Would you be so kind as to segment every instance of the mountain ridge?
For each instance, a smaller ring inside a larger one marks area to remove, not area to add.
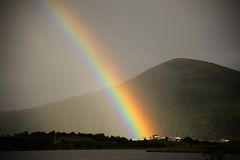
[[[139,102],[143,104],[143,108],[152,114],[155,122],[159,127],[155,132],[162,135],[191,136],[195,138],[207,139],[217,137],[237,138],[240,134],[240,111],[240,87],[240,72],[212,63],[197,60],[182,58],[177,58],[158,65],[147,70],[135,77],[114,87],[129,87],[134,89],[134,93],[139,97]],[[21,111],[11,111],[0,114],[0,133],[13,133],[27,130],[32,131],[40,130],[47,131],[55,130],[70,131],[90,132],[94,133],[101,132],[111,135],[121,135],[126,136],[126,134],[120,120],[116,119],[117,114],[110,105],[106,95],[106,90],[100,90],[95,92],[82,95],[28,109]]]

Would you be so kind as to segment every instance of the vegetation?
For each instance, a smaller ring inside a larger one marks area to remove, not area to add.
[[[12,136],[9,135],[0,137],[0,150],[35,150],[68,149],[108,149],[113,148],[111,149],[118,148],[144,148],[148,146],[154,146],[159,147],[163,145],[160,143],[150,143],[146,140],[140,141],[135,141],[129,140],[123,137],[116,136],[106,136],[102,133],[98,134],[90,134],[78,133],[70,132],[72,133],[57,132],[53,131],[48,133],[42,132],[36,132],[32,133],[24,132],[19,134],[15,134]]]
[[[53,131],[48,133],[42,132],[35,132],[31,133],[25,132],[17,134],[12,135],[0,136],[0,151],[21,150],[50,150],[83,149],[143,149],[147,149],[148,152],[202,152],[205,157],[209,156],[213,156],[220,155],[220,153],[240,153],[238,147],[240,143],[239,141],[232,142],[226,143],[222,143],[203,141],[194,140],[189,137],[183,138],[181,142],[171,141],[167,139],[155,140],[154,139],[148,140],[138,140],[136,141],[122,137],[116,136],[106,136],[102,133],[96,134],[90,134],[78,133],[70,132],[72,133],[57,132]]]

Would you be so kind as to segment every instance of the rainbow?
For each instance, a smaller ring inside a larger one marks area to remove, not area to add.
[[[55,0],[41,0],[41,3],[52,18],[62,30],[67,40],[80,56],[81,60],[91,71],[94,77],[100,85],[104,86],[108,86],[119,82],[119,78],[116,71],[112,68],[115,68],[108,62],[110,62],[104,55],[104,49],[100,47],[100,46],[95,37],[93,37],[86,26],[84,24],[79,17],[76,18],[64,5],[59,2]],[[131,92],[130,88],[116,87],[112,87],[106,90],[108,95],[109,100],[119,116],[120,119],[124,126],[129,137],[134,138],[145,137],[149,137],[153,132],[153,125],[150,121],[149,116],[145,115],[148,114],[139,108],[141,108],[141,104],[139,104],[135,95]]]

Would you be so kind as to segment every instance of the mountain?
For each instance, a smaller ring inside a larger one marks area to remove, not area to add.
[[[164,131],[166,135],[177,135],[184,136],[188,135],[194,137],[203,139],[221,137],[239,137],[240,133],[240,73],[236,71],[211,63],[196,60],[186,59],[174,59],[148,70],[137,77],[130,82],[136,89],[138,94],[149,102],[158,123]]]
[[[201,139],[224,138],[239,138],[240,134],[240,72],[236,71],[211,63],[190,59],[179,58],[171,60],[147,70],[138,76],[115,87],[122,87],[133,88],[134,92],[137,96],[140,103],[144,105],[142,109],[150,113],[154,122],[159,127],[155,132],[163,135],[184,137],[189,136]],[[0,134],[8,134],[25,131],[49,131],[53,130],[70,132],[72,131],[88,133],[97,133],[101,132],[110,135],[116,135],[127,136],[116,112],[111,106],[111,104],[108,100],[106,90],[103,90],[71,98],[57,102],[24,110],[4,112],[0,112]]]

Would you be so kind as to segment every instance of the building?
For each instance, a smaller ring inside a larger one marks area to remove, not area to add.
[[[153,136],[149,139],[155,140],[159,140],[161,137],[157,134],[156,134],[152,135]]]

